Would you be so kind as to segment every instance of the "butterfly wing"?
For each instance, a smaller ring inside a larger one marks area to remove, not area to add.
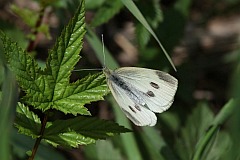
[[[144,101],[149,109],[154,112],[160,113],[166,110],[170,107],[173,102],[175,93],[177,89],[178,83],[177,79],[170,75],[170,74],[156,70],[134,67],[123,67],[116,70],[115,69],[115,74],[116,74],[122,79],[132,85],[132,88],[134,88],[139,91],[141,97]]]
[[[107,82],[112,94],[119,105],[124,113],[135,125],[142,126],[153,126],[155,125],[157,121],[157,117],[156,116],[153,112],[146,108],[138,104],[137,104],[131,99],[130,98],[123,89],[111,81],[112,80],[107,79]]]

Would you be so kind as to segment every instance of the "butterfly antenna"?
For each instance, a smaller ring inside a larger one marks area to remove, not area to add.
[[[105,58],[105,49],[104,44],[103,33],[101,36],[102,44],[103,58],[103,67],[105,67],[106,66],[105,61],[106,63]]]
[[[73,70],[73,72],[82,71],[90,71],[103,70],[99,68],[95,68],[97,69],[77,69]]]
[[[104,45],[103,34],[101,36],[102,45],[103,57],[103,68],[105,68],[105,49]],[[102,69],[96,68],[98,69],[76,69],[72,71],[85,71],[98,70],[104,70],[101,68]]]

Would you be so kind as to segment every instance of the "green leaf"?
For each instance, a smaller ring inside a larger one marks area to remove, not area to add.
[[[52,135],[48,135],[44,137],[44,140],[55,147],[59,146],[58,145],[66,147],[73,147],[77,148],[79,144],[80,145],[86,145],[91,144],[96,142],[95,139],[88,137],[86,137],[73,131],[72,132],[68,131],[70,132],[61,133]]]
[[[123,127],[113,122],[90,117],[76,117],[76,118],[65,120],[57,120],[53,122],[47,122],[45,131],[44,132],[43,139],[54,146],[58,146],[59,145],[69,147],[78,147],[78,145],[85,145],[93,143],[98,139],[104,139],[108,137],[113,136],[120,133],[129,132],[130,130]],[[41,126],[41,122],[37,115],[30,111],[27,107],[20,103],[18,103],[16,120],[15,124],[18,129],[20,133],[30,136],[34,138],[38,138],[39,136]]]
[[[141,24],[138,23],[136,26],[136,32],[135,30],[136,34],[138,43],[140,48],[145,48],[145,47],[149,41],[150,39],[150,34],[146,28]]]
[[[121,0],[122,2],[129,10],[136,18],[151,34],[155,39],[158,43],[168,60],[176,72],[176,69],[171,59],[164,48],[160,41],[153,30],[152,29],[142,14],[136,6],[132,0]]]
[[[2,90],[2,92],[0,92],[0,138],[1,136],[0,145],[0,150],[1,160],[9,160],[11,156],[11,149],[9,143],[10,145],[10,135],[12,131],[12,126],[14,118],[16,105],[18,96],[17,86],[15,78],[12,72],[6,67],[6,62],[2,59],[4,59],[2,53],[0,53],[0,64],[1,74],[3,82],[0,82],[0,87]]]
[[[47,66],[44,72],[44,73],[49,75],[50,77],[49,81],[52,81],[51,80],[56,83],[53,87],[54,89],[58,91],[64,84],[68,84],[70,75],[71,75],[71,72],[76,64],[80,58],[79,53],[81,50],[83,46],[83,38],[86,31],[85,30],[85,14],[84,1],[82,1],[79,7],[71,21],[69,23],[63,30],[60,36],[54,46],[53,49],[50,50],[49,55],[47,62]]]
[[[88,117],[84,117],[80,116],[82,117],[77,117],[72,119],[66,120],[58,120],[54,122],[47,124],[48,126],[45,131],[44,134],[43,138],[53,145],[55,146],[60,145],[66,146],[69,147],[76,147],[79,145],[84,145],[94,143],[98,139],[104,139],[108,137],[113,136],[116,134],[123,133],[131,131],[113,122],[104,120],[100,120],[96,118]]]
[[[193,159],[196,160],[203,158],[203,156],[205,156],[209,145],[219,128],[219,126],[223,124],[234,112],[236,108],[237,106],[238,108],[237,102],[238,101],[234,99],[230,99],[223,107],[216,117],[215,118],[211,124],[211,126],[206,133],[202,136],[197,145],[195,148],[194,154],[193,155]]]
[[[210,125],[213,121],[213,114],[211,110],[209,108],[206,103],[200,103],[193,111],[193,113],[187,118],[186,125],[185,127],[181,129],[181,136],[178,141],[177,145],[176,145],[178,153],[182,160],[183,159],[191,159],[194,153],[196,144],[197,144],[199,140],[206,132]]]
[[[40,71],[38,65],[32,57],[28,54],[26,54],[22,48],[18,46],[18,44],[14,42],[9,38],[1,31],[0,30],[0,35],[2,40],[5,52],[5,56],[9,66],[11,70],[15,73],[17,81],[18,81],[21,88],[27,92],[31,93],[32,91],[36,90],[40,90],[39,85],[36,81],[39,77],[38,71],[39,73]]]
[[[19,102],[17,106],[17,113],[15,121],[15,125],[18,129],[19,133],[26,134],[24,135],[32,136],[32,138],[36,138],[40,136],[39,135],[41,127],[41,123],[40,119],[36,114],[29,110],[29,108],[23,104],[22,104]]]
[[[146,18],[147,22],[154,28],[152,29],[156,29],[157,27],[163,19],[163,15],[160,7],[160,3],[159,0],[153,0],[149,1],[139,1],[138,4],[139,8],[143,14]],[[144,48],[150,39],[150,33],[143,25],[138,23],[136,26],[136,33],[137,39],[139,43],[139,47]]]
[[[38,18],[38,15],[36,11],[33,11],[29,9],[25,8],[21,8],[17,6],[12,4],[10,7],[11,10],[20,17],[21,17],[21,18],[29,27],[34,28]]]
[[[25,96],[25,101],[30,104],[33,104],[37,108],[45,110],[52,108],[59,110],[65,113],[70,113],[75,115],[77,114],[90,115],[90,112],[84,106],[84,105],[94,101],[102,100],[103,98],[102,96],[107,94],[108,92],[107,87],[105,83],[105,76],[101,73],[97,73],[99,74],[90,75],[78,81],[67,86],[63,85],[61,89],[59,85],[59,89],[57,92],[55,88],[54,94],[55,92],[52,102],[48,102],[50,101],[43,99],[46,97],[39,97],[42,95],[38,94],[30,97]],[[46,96],[48,95],[46,92]]]
[[[65,113],[90,115],[90,114],[84,105],[93,101],[102,100],[104,95],[108,93],[107,87],[105,83],[105,77],[101,74],[97,74],[83,78],[83,79],[71,84],[69,82],[70,75],[75,65],[80,59],[79,52],[81,51],[83,44],[83,37],[85,33],[84,0],[80,5],[75,15],[68,25],[63,30],[52,50],[50,50],[49,56],[46,64],[46,68],[42,71],[35,60],[30,55],[26,53],[15,43],[14,43],[2,33],[2,39],[3,41],[7,59],[11,68],[15,73],[18,81],[22,89],[26,92],[26,96],[22,98],[23,102],[43,111],[50,109],[56,109]]]
[[[111,141],[109,140],[100,140],[95,143],[97,144],[86,145],[88,146],[83,146],[84,154],[86,159],[91,160],[104,160],[111,159],[118,160],[122,160],[124,159],[119,149],[114,147]]]
[[[16,129],[14,129],[11,133],[12,144],[12,148],[11,148],[13,153],[11,154],[13,155],[19,159],[24,160],[22,159],[26,159],[26,151],[30,151],[34,145],[34,139],[32,139],[32,138],[18,133]],[[51,147],[46,143],[40,143],[37,153],[34,159],[39,160],[50,160],[54,159],[59,160],[66,160],[66,159],[62,152],[52,147]]]
[[[239,159],[240,155],[240,143],[239,139],[240,127],[240,112],[239,108],[240,104],[240,85],[239,81],[240,77],[240,58],[239,54],[240,50],[238,48],[236,51],[236,55],[238,55],[234,57],[234,59],[237,63],[234,69],[234,73],[232,77],[232,84],[231,88],[232,96],[235,99],[231,100],[235,103],[230,102],[232,103],[228,106],[228,108],[224,113],[223,115],[229,115],[223,117],[228,118],[231,120],[227,123],[229,124],[230,132],[231,137],[233,141],[233,144],[228,155],[229,159]],[[230,108],[234,107],[234,109],[233,110]],[[228,113],[233,113],[231,114],[227,114]],[[221,119],[225,119],[223,118],[218,118]],[[230,111],[232,112],[229,112]]]
[[[108,0],[104,2],[103,6],[101,6],[95,15],[92,21],[91,22],[91,26],[95,26],[94,27],[102,25],[104,23],[105,23],[120,11],[121,8],[123,8],[123,4],[122,4],[121,0]]]
[[[230,159],[229,156],[226,156],[227,154],[230,150],[233,143],[228,133],[223,131],[222,131],[220,132],[219,132],[216,138],[215,142],[212,147],[208,154],[207,153],[206,157],[201,158],[207,160],[222,159]]]
[[[98,1],[94,0],[86,0],[85,2],[86,8],[87,10],[91,9],[95,9],[101,7],[101,5],[107,0],[96,0]]]
[[[62,111],[65,113],[71,113],[75,115],[79,113],[86,115],[90,115],[90,114],[84,106],[84,105],[94,101],[103,100],[103,95],[104,95],[108,94],[109,90],[108,92],[107,86],[105,82],[105,76],[101,73],[97,73],[99,74],[90,75],[66,87],[66,92],[63,96],[63,97],[58,100],[56,100],[53,104],[52,108],[54,108]]]
[[[4,31],[5,34],[9,37],[13,38],[15,42],[18,42],[18,45],[23,48],[26,48],[28,44],[29,40],[26,39],[26,33],[24,33],[18,28],[16,27],[19,27],[15,25],[11,23],[11,24],[6,21],[0,20],[0,26],[1,30],[0,32]],[[3,52],[4,50],[3,45],[0,41],[0,52],[5,53]],[[0,33],[1,36],[3,34],[1,33]],[[2,56],[4,57],[4,53]]]
[[[50,40],[51,38],[50,32],[49,29],[49,25],[45,24],[41,24],[37,29],[38,33],[43,33],[46,37],[46,38]]]
[[[164,160],[162,153],[164,151],[160,152],[164,147],[166,150],[167,145],[165,141],[161,135],[159,135],[159,131],[153,127],[142,127],[143,131],[144,132],[140,132],[141,139],[143,142],[146,151],[145,156],[147,153],[147,157],[150,159],[153,159]]]
[[[180,0],[175,3],[175,8],[180,11],[181,11],[182,15],[183,13],[186,18],[189,14],[191,5],[193,2],[194,1],[189,0]]]

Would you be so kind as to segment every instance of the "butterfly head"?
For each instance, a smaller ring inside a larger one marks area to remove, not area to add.
[[[111,70],[105,66],[103,68],[103,72],[105,75],[107,79],[112,73],[112,70]]]

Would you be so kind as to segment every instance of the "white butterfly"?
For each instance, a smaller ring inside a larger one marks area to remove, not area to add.
[[[174,96],[176,92],[178,84],[178,80],[172,76],[167,73],[156,70],[134,67],[123,67],[115,70],[111,70],[105,67],[103,70],[104,74],[105,74],[108,86],[115,99],[125,114],[135,125],[142,126],[154,126],[157,121],[157,117],[153,112],[160,113],[168,109],[172,104],[174,100]]]

